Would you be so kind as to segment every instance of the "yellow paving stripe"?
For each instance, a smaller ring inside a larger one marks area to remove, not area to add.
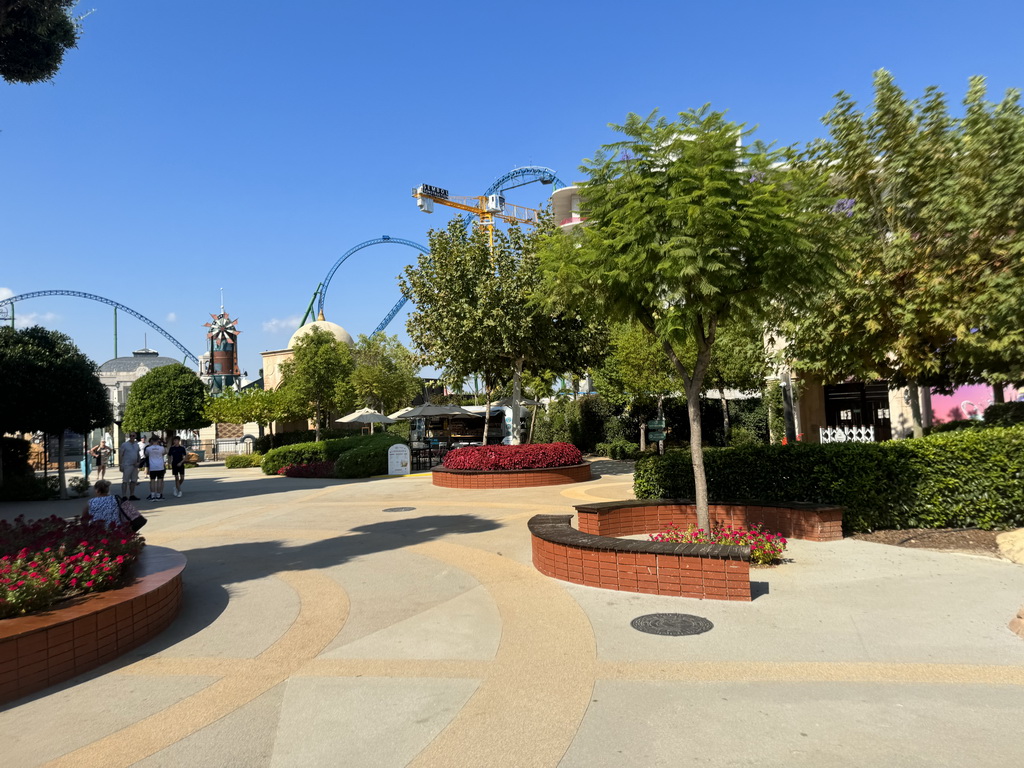
[[[554,766],[561,760],[572,741],[589,705],[593,688],[596,645],[589,619],[575,601],[561,588],[526,565],[488,552],[437,540],[409,548],[470,573],[488,590],[497,605],[502,621],[502,637],[494,660],[476,692],[439,736],[409,764],[415,768],[433,768],[437,766]]]
[[[300,614],[280,639],[244,668],[220,680],[164,710],[46,764],[54,768],[92,766],[108,768],[127,767],[168,747],[236,710],[285,680],[300,666],[316,656],[341,630],[348,615],[349,605],[347,595],[335,581],[322,573],[308,571],[277,574],[295,589],[301,600]]]

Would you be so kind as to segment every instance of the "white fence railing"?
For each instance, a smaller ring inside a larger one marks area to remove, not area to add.
[[[855,442],[875,442],[875,433],[874,426],[862,426],[858,427],[820,427],[820,443],[826,443]]]

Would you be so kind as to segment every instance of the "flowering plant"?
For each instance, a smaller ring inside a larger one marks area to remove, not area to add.
[[[573,445],[565,443],[553,443],[549,444],[472,446],[448,451],[442,464],[448,469],[488,471],[547,468],[578,465],[582,463],[582,453]]]
[[[332,461],[321,461],[301,464],[289,464],[282,467],[277,471],[277,475],[283,475],[288,477],[311,478],[330,478],[334,477],[334,471],[335,463]]]
[[[751,551],[751,562],[767,566],[778,561],[787,544],[787,539],[780,534],[765,532],[760,524],[756,524],[747,529],[735,529],[730,526],[713,526],[709,531],[691,526],[685,530],[673,525],[663,532],[650,534],[650,540],[657,542],[688,543],[702,543],[749,546]]]
[[[28,522],[21,515],[12,522],[0,521],[0,619],[46,609],[57,601],[81,594],[109,589],[122,584],[132,563],[136,560],[144,544],[144,539],[127,526],[110,527],[106,523],[92,520],[88,514],[71,521],[55,516]]]

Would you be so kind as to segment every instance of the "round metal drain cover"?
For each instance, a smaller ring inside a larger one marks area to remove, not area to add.
[[[393,513],[413,511],[417,508],[411,507],[394,507],[392,508],[386,508],[381,511],[385,512],[389,512]]]
[[[714,626],[712,622],[702,617],[687,614],[671,613],[659,613],[640,616],[631,621],[631,626],[640,631],[647,633],[666,636],[673,636],[696,635],[710,631]]]

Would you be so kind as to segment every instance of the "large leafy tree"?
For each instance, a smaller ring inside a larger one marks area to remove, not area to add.
[[[11,83],[33,83],[52,79],[61,66],[65,52],[77,45],[80,29],[80,19],[72,14],[78,0],[1,0],[0,5],[0,77]]]
[[[196,373],[182,364],[172,364],[153,369],[132,384],[129,394],[122,423],[123,429],[138,432],[159,430],[167,432],[182,430],[197,430],[212,423],[206,414],[208,395],[206,387]]]
[[[64,463],[65,447],[64,435],[66,430],[84,433],[95,427],[110,424],[113,418],[107,391],[97,377],[95,364],[81,352],[67,335],[38,326],[20,330],[4,327],[0,328],[0,417],[0,432],[41,431],[58,436],[58,453],[60,488],[62,499],[67,497]]]
[[[542,280],[537,250],[546,230],[526,234],[516,227],[494,233],[493,242],[484,228],[466,228],[458,217],[443,230],[430,231],[430,256],[421,255],[416,266],[408,267],[401,281],[403,293],[415,303],[416,308],[409,318],[407,329],[424,362],[444,369],[448,377],[457,381],[478,373],[482,378],[489,398],[497,383],[513,380],[513,423],[518,425],[522,375],[550,370],[581,374],[603,354],[605,332],[582,311],[569,312],[550,304],[545,308],[538,299]],[[513,432],[513,442],[519,442],[518,430]]]
[[[708,525],[708,501],[701,440],[700,397],[722,327],[738,322],[773,322],[783,306],[796,306],[823,283],[833,262],[829,208],[834,204],[820,175],[786,165],[787,153],[741,143],[748,132],[706,107],[681,114],[675,123],[653,113],[645,118],[631,113],[623,126],[612,126],[624,136],[621,142],[606,146],[581,168],[588,178],[581,186],[582,212],[588,224],[573,231],[574,238],[552,238],[543,255],[551,295],[597,302],[610,319],[638,323],[660,346],[682,383],[686,395],[699,524]],[[693,349],[692,363],[687,361],[687,350]]]
[[[410,403],[422,387],[417,374],[419,369],[414,354],[400,343],[397,336],[389,336],[379,333],[369,336],[359,335],[354,349],[355,369],[351,376],[351,383],[358,400],[366,406],[386,414]]]
[[[252,421],[259,426],[261,435],[267,426],[284,417],[282,401],[283,397],[278,390],[249,389],[238,391],[233,388],[228,388],[223,392],[208,399],[205,408],[206,417],[213,423],[245,424]]]
[[[875,72],[873,113],[864,114],[848,94],[839,93],[836,105],[824,119],[831,137],[810,146],[807,161],[827,170],[848,220],[847,231],[850,259],[840,276],[820,294],[814,310],[798,316],[789,331],[789,353],[801,369],[832,381],[850,376],[886,378],[895,386],[908,386],[915,436],[923,434],[919,387],[949,387],[968,382],[1020,380],[1023,376],[1024,304],[1024,117],[1017,92],[1011,91],[999,105],[988,102],[983,78],[972,78],[966,98],[964,118],[951,117],[944,94],[928,87],[921,100],[909,101],[886,70]]]
[[[315,439],[319,441],[327,420],[332,413],[351,411],[355,403],[355,394],[350,379],[354,366],[351,350],[345,343],[337,340],[330,332],[314,327],[296,342],[293,358],[280,365],[282,383],[279,389],[285,410],[291,416],[313,420],[316,435]]]

